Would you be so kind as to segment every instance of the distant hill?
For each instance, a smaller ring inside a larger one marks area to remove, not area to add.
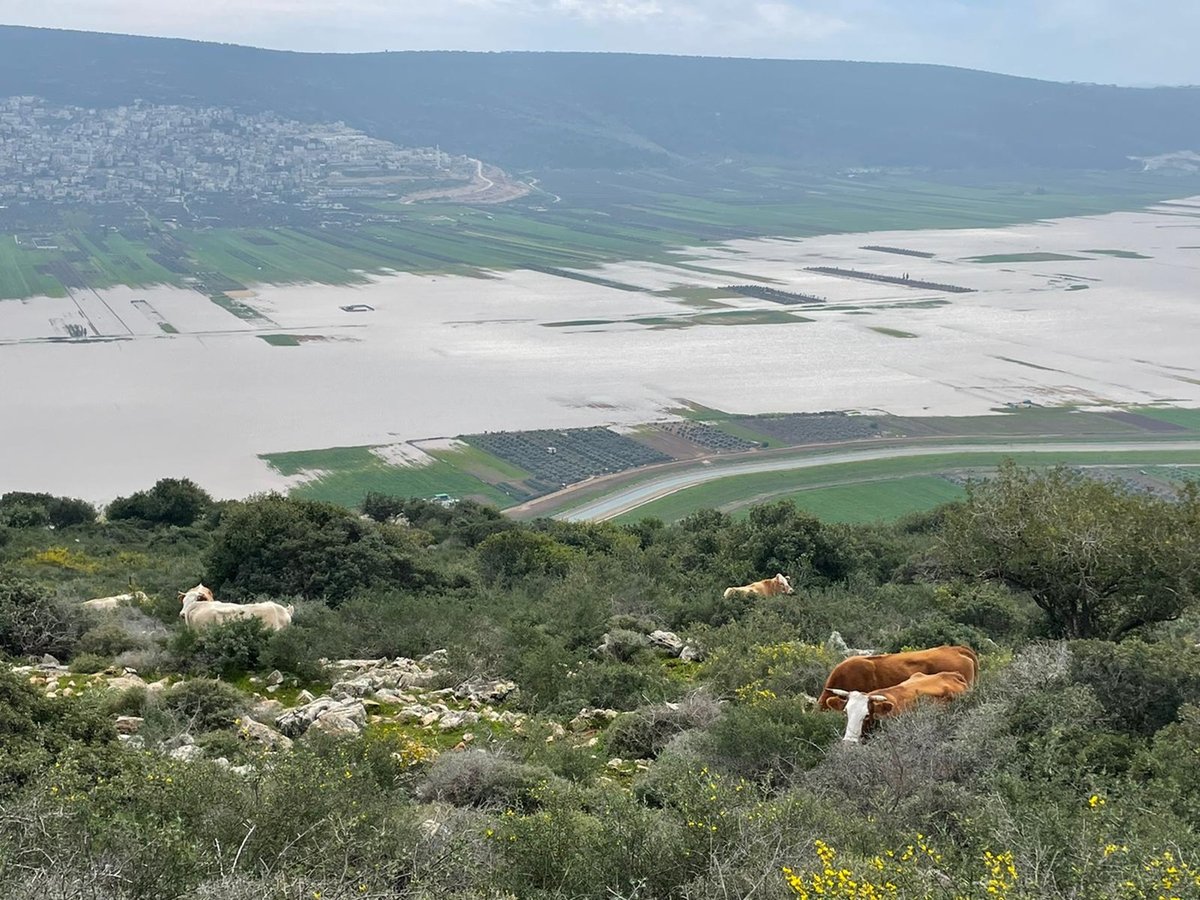
[[[338,120],[399,143],[465,152],[514,168],[587,168],[604,170],[695,163],[779,161],[794,165],[965,168],[1121,169],[1131,166],[1129,157],[1200,148],[1200,88],[1136,88],[1054,83],[939,66],[819,61],[785,61],[613,54],[413,52],[346,55],[279,52],[209,43],[0,26],[0,95],[36,94],[61,103],[108,107],[141,98],[162,103],[227,105],[248,111],[272,110],[303,120]]]

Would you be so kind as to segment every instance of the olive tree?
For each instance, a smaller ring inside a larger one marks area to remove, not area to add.
[[[1194,488],[1183,489],[1175,501],[1136,494],[1120,485],[1107,483],[1060,468],[1044,472],[1021,469],[1011,462],[1002,465],[994,480],[969,485],[967,501],[949,511],[938,537],[939,560],[949,569],[967,577],[999,581],[1028,593],[1045,614],[1050,631],[1059,637],[1119,639],[1138,627],[1178,618],[1200,593],[1200,496]]]

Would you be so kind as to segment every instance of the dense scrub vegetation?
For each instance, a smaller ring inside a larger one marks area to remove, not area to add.
[[[0,497],[0,653],[15,665],[50,652],[79,673],[42,687],[0,670],[0,878],[6,898],[373,898],[1200,897],[1200,646],[1200,497],[1189,491],[1168,504],[1060,472],[1038,475],[1009,467],[958,504],[888,526],[829,526],[783,503],[754,508],[744,520],[706,511],[673,526],[509,522],[490,508],[369,496],[363,517],[335,507],[273,496],[215,504],[183,482],[159,483],[99,521],[82,505],[33,494]],[[330,687],[323,659],[421,656],[443,648],[434,689],[502,677],[520,688],[501,703],[512,716],[445,730],[398,719],[385,704],[357,736],[304,736],[290,749],[267,752],[246,741],[247,718],[274,669],[283,706]],[[862,745],[843,745],[840,714],[814,712],[812,700],[846,646],[887,651],[964,641],[981,652],[982,678],[966,697],[946,707],[925,707],[886,722]],[[274,599],[297,607],[293,625],[275,634],[246,621],[195,634],[180,629],[176,592],[203,580],[224,600]],[[795,595],[723,599],[722,589],[779,572],[792,576]],[[83,674],[108,669],[115,681],[129,668],[162,688],[83,689]],[[142,589],[150,601],[103,615],[83,611],[82,599]],[[140,748],[117,740],[115,716],[141,717]],[[662,652],[660,631],[674,631],[693,653]],[[187,740],[197,748],[184,759],[165,752]]]

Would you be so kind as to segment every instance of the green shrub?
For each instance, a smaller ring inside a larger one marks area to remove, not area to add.
[[[246,700],[237,689],[223,682],[200,678],[186,680],[171,687],[163,693],[163,705],[165,709],[179,717],[194,734],[232,728],[236,718],[244,712]]]
[[[107,508],[106,514],[109,521],[136,520],[154,524],[181,526],[190,526],[197,522],[213,505],[212,497],[189,479],[177,479],[165,478],[158,481],[151,489],[116,499]]]
[[[732,775],[753,779],[780,781],[798,772],[812,768],[823,759],[829,746],[840,738],[844,723],[841,714],[813,712],[810,702],[791,698],[768,698],[749,703],[726,705],[720,717],[705,730],[702,746],[704,756]]]
[[[467,750],[455,753],[445,753],[438,757],[425,779],[416,789],[417,799],[422,802],[440,801],[459,806],[489,806],[523,808],[538,804],[533,791],[552,782],[555,778],[547,768],[519,762],[497,752],[481,750]]]
[[[1070,677],[1075,681],[1089,686],[1102,706],[1104,724],[1113,729],[1149,736],[1174,720],[1183,704],[1200,699],[1200,649],[1187,642],[1151,644],[1131,638],[1118,644],[1101,641],[1075,641],[1070,644],[1071,656]]]
[[[69,665],[69,670],[74,673],[91,674],[102,672],[112,663],[112,657],[89,652],[83,652],[75,654]]]
[[[701,728],[711,724],[720,715],[720,707],[712,697],[703,693],[695,693],[676,703],[655,704],[618,717],[606,732],[606,749],[613,756],[641,759],[656,757],[676,735],[694,728]]]
[[[239,618],[198,631],[185,630],[177,635],[173,646],[185,670],[196,674],[229,677],[257,670],[273,633],[258,618]]]
[[[97,655],[111,658],[127,651],[142,649],[148,646],[147,640],[131,634],[116,622],[105,622],[86,631],[80,636],[76,648],[76,653]]]
[[[81,610],[75,605],[60,599],[32,582],[0,576],[0,653],[15,657],[51,654],[63,659],[71,654],[83,630],[84,620]]]
[[[237,595],[297,596],[338,606],[358,590],[375,585],[413,589],[436,584],[437,576],[415,559],[422,549],[418,537],[409,529],[375,524],[333,504],[293,499],[271,494],[226,508],[206,559],[206,585]]]

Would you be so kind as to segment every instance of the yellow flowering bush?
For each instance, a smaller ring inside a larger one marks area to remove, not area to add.
[[[820,868],[805,872],[785,867],[782,874],[793,894],[801,900],[820,898],[845,898],[849,900],[882,900],[886,898],[941,898],[957,900],[1004,900],[1020,896],[1017,890],[1019,876],[1011,851],[984,851],[980,864],[968,873],[948,871],[941,854],[929,843],[923,834],[917,834],[914,841],[900,850],[889,850],[856,868],[838,861],[838,852],[826,842],[817,839],[814,845]]]
[[[29,566],[44,566],[58,568],[69,571],[87,574],[95,573],[99,568],[99,564],[85,554],[74,551],[66,547],[51,547],[44,550],[32,553],[23,562]]]

